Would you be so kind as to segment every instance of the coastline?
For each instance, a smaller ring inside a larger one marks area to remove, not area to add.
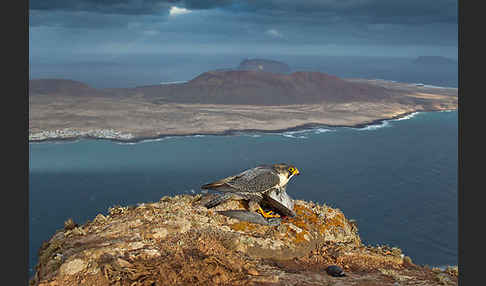
[[[231,136],[248,133],[255,133],[274,134],[309,130],[317,128],[341,128],[343,127],[360,129],[375,125],[382,124],[383,122],[405,118],[410,115],[421,112],[434,112],[457,111],[457,107],[453,109],[448,109],[436,110],[438,109],[428,110],[424,109],[407,112],[391,117],[385,118],[381,118],[374,120],[351,125],[342,125],[324,124],[311,122],[299,125],[281,129],[272,129],[268,130],[262,129],[230,129],[219,132],[201,132],[182,134],[175,133],[169,134],[161,134],[154,136],[135,136],[129,139],[119,138],[112,138],[89,135],[83,135],[68,137],[50,137],[33,140],[29,139],[29,143],[60,143],[77,141],[82,139],[97,140],[105,140],[117,143],[141,143],[147,140],[155,140],[174,137],[210,136],[208,135],[219,136]]]

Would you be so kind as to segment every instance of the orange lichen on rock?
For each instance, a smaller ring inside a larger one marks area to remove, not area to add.
[[[309,242],[308,236],[308,232],[304,231],[300,232],[295,235],[294,243],[298,244],[301,243]]]
[[[343,214],[338,213],[332,217],[328,218],[325,219],[325,223],[327,226],[342,227],[343,227],[345,222],[345,218]]]
[[[230,225],[230,227],[232,230],[239,231],[245,231],[245,232],[249,231],[253,231],[258,229],[258,226],[255,224],[247,222],[241,221],[240,222],[234,223]]]
[[[294,211],[296,212],[297,216],[289,219],[289,222],[294,224],[295,225],[300,228],[308,231],[312,229],[318,229],[318,227],[323,225],[321,221],[319,219],[315,212],[314,212],[310,209],[304,206],[305,205],[296,204],[294,207]]]
[[[310,231],[315,232],[322,236],[326,231],[332,227],[336,228],[340,228],[344,227],[346,219],[345,219],[343,214],[336,212],[332,212],[330,208],[327,208],[328,214],[333,214],[332,216],[324,214],[324,218],[320,218],[316,212],[305,206],[300,204],[295,204],[294,209],[297,215],[296,217],[289,219],[289,222],[300,228],[309,232]]]
[[[221,215],[216,211],[242,208],[241,202],[229,202],[210,210],[200,205],[201,195],[181,195],[173,197],[164,197],[158,202],[129,207],[118,206],[110,208],[107,215],[98,214],[94,220],[73,228],[62,227],[41,247],[35,275],[30,281],[31,285],[228,285],[331,285],[335,279],[326,275],[324,269],[331,264],[338,265],[351,275],[339,279],[341,285],[393,285],[394,279],[406,279],[413,276],[418,285],[441,285],[444,281],[457,284],[457,268],[441,272],[414,265],[396,248],[362,246],[357,231],[340,210],[317,204],[300,201],[295,202],[296,217],[283,219],[279,226],[266,226],[240,221]]]

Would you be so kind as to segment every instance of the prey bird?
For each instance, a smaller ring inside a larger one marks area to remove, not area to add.
[[[300,174],[299,170],[293,165],[283,163],[258,166],[254,168],[246,170],[238,174],[224,178],[220,180],[201,186],[201,189],[218,191],[224,194],[204,204],[208,209],[230,199],[237,200],[248,200],[249,210],[259,212],[264,218],[280,217],[272,213],[272,211],[265,212],[262,208],[260,204],[264,200],[267,193],[276,190],[285,192],[287,184],[292,177]]]

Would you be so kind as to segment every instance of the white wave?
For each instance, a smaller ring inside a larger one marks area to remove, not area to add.
[[[122,145],[135,145],[141,142],[114,142],[115,144]]]
[[[303,130],[287,131],[283,133],[286,134],[294,134],[307,133],[312,130],[308,129],[301,129]]]
[[[160,82],[160,85],[164,85],[175,84],[186,83],[189,81],[172,81],[170,82]]]
[[[157,142],[166,140],[166,139],[170,137],[164,137],[162,138],[146,139],[144,139],[138,142],[139,143],[144,143]]]
[[[311,135],[320,134],[328,132],[332,132],[336,131],[336,130],[325,128],[319,128],[314,128],[304,129],[300,130],[288,131],[280,133],[263,133],[266,135],[272,135],[283,136],[289,138],[304,139],[308,139],[309,137],[307,136]]]
[[[296,136],[291,133],[292,132],[287,132],[282,134],[281,135],[288,138],[291,138],[306,139],[309,137],[303,136]]]
[[[307,139],[308,137],[304,135],[307,134],[313,130],[307,129],[302,129],[304,130],[289,131],[281,133],[282,136],[289,138]],[[296,135],[298,134],[303,134],[301,135]]]
[[[416,86],[427,88],[431,88],[444,89],[456,89],[456,87],[440,86],[433,85],[429,84],[419,83],[410,83]]]
[[[379,124],[375,124],[366,126],[362,128],[358,128],[357,130],[362,131],[370,131],[382,128],[389,127],[389,122],[385,120],[386,121],[383,121]]]
[[[135,142],[116,142],[117,144],[128,145],[132,145],[144,143],[156,142],[165,141],[169,139],[175,138],[177,136],[166,136],[164,137],[149,139],[145,139]],[[208,135],[197,134],[195,135],[185,135],[178,136],[177,137],[196,138],[205,137]]]
[[[166,140],[173,137],[162,137],[160,138],[148,139],[144,139],[139,141],[133,142],[115,142],[116,144],[125,145],[134,145],[144,143],[157,142]]]
[[[412,118],[421,112],[414,112],[412,113],[407,115],[403,117],[391,120],[392,121],[396,121],[407,120]]]
[[[431,85],[424,85],[424,87],[429,88],[445,89],[450,89],[455,87],[438,86],[432,85]]]
[[[317,128],[313,130],[314,132],[314,134],[319,134],[328,132],[332,132],[335,131],[335,130],[323,128]]]

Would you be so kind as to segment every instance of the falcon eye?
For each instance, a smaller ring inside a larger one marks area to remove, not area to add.
[[[293,173],[294,172],[294,168],[292,167],[291,166],[288,170]]]

